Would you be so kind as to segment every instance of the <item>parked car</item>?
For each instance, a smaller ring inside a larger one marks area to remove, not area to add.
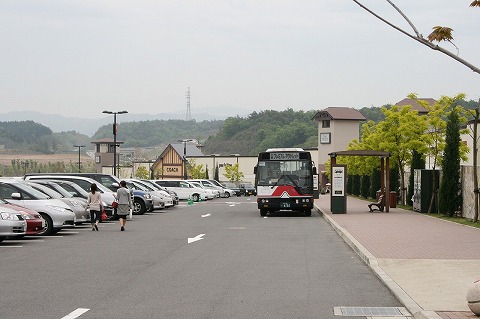
[[[236,194],[235,190],[232,189],[223,184],[216,180],[209,180],[211,183],[215,185],[223,188],[224,190],[225,195],[223,196],[227,198],[235,195]],[[233,185],[235,185],[234,183]]]
[[[42,184],[38,184],[42,181],[31,182],[29,181],[25,181],[28,185],[39,191],[52,198],[58,199],[62,201],[68,205],[75,215],[75,225],[79,225],[90,221],[90,215],[87,209],[87,201],[84,199],[74,197],[63,189],[58,188],[55,190]],[[50,185],[53,182],[46,182]]]
[[[231,196],[236,195],[236,196],[240,196],[240,189],[238,185],[233,182],[224,182],[223,184],[226,188],[227,189],[231,190],[232,192]]]
[[[106,204],[105,209],[108,216],[113,216],[114,209],[110,206],[115,200],[115,194],[119,186],[120,180],[116,177],[110,174],[94,173],[53,173],[49,174],[31,173],[25,175],[24,178],[29,180],[34,179],[41,179],[41,177],[47,177],[50,179],[65,179],[73,181],[77,183],[88,192],[92,182],[96,183],[100,191],[108,196],[108,202],[105,198]],[[140,215],[150,210],[153,205],[151,195],[143,191],[137,190],[133,190],[133,214]],[[90,185],[86,185],[85,183],[79,183],[80,179],[89,180]]]
[[[197,203],[199,200],[206,200],[206,194],[204,190],[200,188],[194,186],[190,184],[186,181],[180,180],[151,180],[161,186],[174,191],[178,194],[179,199],[186,200],[190,198]]]
[[[52,199],[48,196],[40,192],[25,184],[24,182],[11,179],[2,179],[0,182],[0,198],[9,203],[29,208],[38,212],[45,220],[46,225],[40,234],[45,235],[53,234],[66,227],[73,226],[75,219],[75,215],[68,205],[57,199]]]
[[[174,206],[179,204],[179,198],[176,192],[170,189],[166,189],[166,188],[161,186],[157,184],[152,181],[148,180],[140,180],[145,183],[146,183],[151,186],[155,189],[161,190],[166,192],[172,197],[173,203]]]
[[[61,187],[71,194],[72,194],[73,197],[79,198],[88,199],[88,192],[82,188],[82,187],[75,183],[70,181],[64,180],[34,180],[32,181],[39,182],[51,182]]]
[[[248,196],[252,195],[255,196],[257,195],[255,186],[251,183],[240,183],[239,185],[240,193],[239,191],[240,195],[238,196]]]
[[[72,172],[70,173],[29,173],[25,174],[24,179],[29,179],[28,176],[53,176],[51,175],[58,176],[76,176],[88,178],[92,179],[96,181],[104,186],[108,188],[114,193],[119,188],[119,184],[120,180],[115,176],[109,174],[99,173],[76,173]]]
[[[219,192],[217,191],[202,185],[200,182],[188,180],[190,181],[187,182],[196,187],[201,188],[205,191],[206,195],[206,199],[213,199],[219,197]]]
[[[213,183],[206,179],[193,179],[188,181],[194,181],[199,183],[205,187],[212,190],[216,195],[216,197],[226,197],[224,188],[213,184]]]
[[[103,203],[102,204],[104,208],[106,213],[109,218],[114,218],[114,210],[111,204],[116,200],[115,195],[112,191],[96,181],[90,178],[81,176],[57,175],[47,175],[44,174],[40,175],[26,175],[25,179],[29,181],[42,180],[60,180],[73,182],[80,186],[87,194],[90,190],[91,183],[96,183],[99,191],[100,191]]]
[[[21,214],[27,224],[27,226],[25,235],[39,235],[45,227],[46,223],[45,221],[39,213],[33,210],[27,208],[12,204],[8,204],[8,203],[0,199],[0,206],[9,208],[14,210]],[[16,235],[14,238],[23,237],[24,235]]]
[[[147,188],[143,185],[134,180],[128,179],[125,180],[127,186],[132,192],[135,191],[141,191],[147,193],[151,196],[152,201],[152,205],[148,211],[160,210],[165,208],[165,202],[163,198],[152,192]]]
[[[25,236],[27,228],[27,223],[22,216],[22,214],[12,209],[5,206],[0,206],[0,242],[2,242],[6,237],[11,236]]]
[[[174,206],[174,201],[171,195],[166,191],[162,189],[157,185],[155,184],[151,184],[142,180],[136,179],[127,179],[127,181],[131,181],[143,187],[152,194],[152,197],[155,196],[159,197],[163,202],[165,208],[169,208]]]

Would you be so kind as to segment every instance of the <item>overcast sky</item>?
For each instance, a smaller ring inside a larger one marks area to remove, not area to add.
[[[0,113],[29,110],[75,117],[100,118],[104,109],[114,111],[127,110],[131,113],[170,113],[186,111],[186,91],[190,86],[192,114],[204,108],[227,107],[261,111],[266,109],[283,110],[289,107],[298,110],[322,109],[329,106],[344,106],[356,108],[394,104],[413,91],[421,97],[438,98],[443,95],[467,94],[467,99],[479,100],[480,96],[480,75],[441,53],[429,49],[379,21],[350,0],[74,0],[0,0],[0,62]],[[425,37],[438,25],[451,27],[462,58],[480,67],[480,42],[478,36],[480,8],[469,8],[470,0],[394,0]],[[363,4],[412,33],[412,29],[385,0],[362,0]],[[448,50],[457,52],[452,45],[442,44]]]

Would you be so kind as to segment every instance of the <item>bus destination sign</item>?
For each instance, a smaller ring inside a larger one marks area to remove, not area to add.
[[[270,153],[270,160],[299,160],[300,158],[300,157],[299,153],[285,152],[279,152],[275,153]]]

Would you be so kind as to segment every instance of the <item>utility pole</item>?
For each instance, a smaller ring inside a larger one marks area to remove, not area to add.
[[[81,170],[81,148],[86,146],[84,145],[75,145],[73,146],[78,148],[78,171],[80,174]]]

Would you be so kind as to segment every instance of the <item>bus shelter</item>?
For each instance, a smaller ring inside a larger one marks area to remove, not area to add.
[[[331,176],[333,176],[333,167],[337,166],[336,159],[339,156],[375,156],[381,158],[380,167],[380,184],[381,188],[380,192],[384,195],[385,207],[386,212],[389,212],[390,204],[390,184],[389,180],[390,176],[390,167],[389,160],[391,153],[383,151],[365,150],[348,150],[344,151],[333,152],[328,154],[331,159]],[[332,192],[330,192],[330,196],[332,197]],[[346,202],[346,196],[345,199]],[[332,206],[332,200],[331,203]]]

